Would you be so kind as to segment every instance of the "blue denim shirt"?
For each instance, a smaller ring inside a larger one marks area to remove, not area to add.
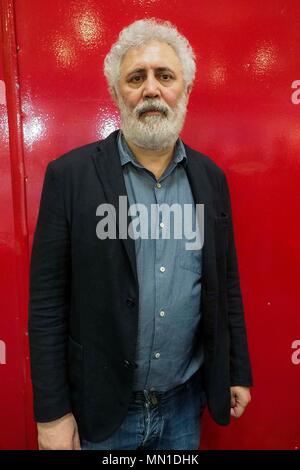
[[[128,196],[129,205],[140,203],[148,208],[148,238],[139,236],[135,240],[135,246],[139,287],[139,320],[134,390],[149,390],[166,391],[188,380],[199,368],[203,361],[203,349],[200,341],[201,313],[200,309],[201,293],[202,250],[185,250],[187,238],[177,239],[170,219],[170,239],[163,238],[163,231],[168,228],[162,221],[161,213],[157,212],[152,220],[152,229],[157,230],[155,238],[151,234],[150,220],[151,206],[165,203],[170,205],[177,203],[183,208],[185,204],[190,204],[193,216],[193,230],[196,228],[195,204],[185,169],[187,157],[182,140],[177,140],[172,160],[158,181],[153,173],[148,170],[137,161],[129,148],[121,131],[118,136],[118,148]],[[141,231],[141,226],[134,225],[133,232],[136,237]]]

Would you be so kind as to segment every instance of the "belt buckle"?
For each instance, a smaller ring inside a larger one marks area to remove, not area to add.
[[[146,390],[144,390],[144,394],[145,396],[147,401],[153,405],[157,405],[158,403],[158,399],[155,393],[155,391],[151,390],[150,391]]]
[[[153,405],[157,405],[158,404],[158,400],[156,395],[155,392],[156,391],[151,391],[150,394],[150,400]]]

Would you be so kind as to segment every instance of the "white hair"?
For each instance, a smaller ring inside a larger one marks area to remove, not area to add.
[[[177,104],[176,108],[172,109],[166,103],[164,104],[158,99],[154,98],[143,103],[137,105],[132,113],[120,95],[118,104],[121,116],[121,128],[126,139],[132,142],[139,147],[146,149],[158,150],[166,149],[171,146],[174,145],[182,129],[186,113],[188,96],[183,93]],[[145,115],[143,119],[139,119],[139,115],[149,109],[154,109],[162,111],[162,115]]]
[[[178,56],[181,62],[183,71],[183,76],[186,86],[191,86],[194,80],[196,71],[195,54],[190,44],[186,38],[178,32],[177,28],[169,22],[150,18],[152,19],[138,20],[123,29],[120,33],[117,41],[112,46],[104,61],[104,71],[110,90],[117,88],[117,84],[120,76],[120,67],[123,57],[130,48],[138,47],[153,40],[157,40],[161,42],[166,43],[174,49]]]

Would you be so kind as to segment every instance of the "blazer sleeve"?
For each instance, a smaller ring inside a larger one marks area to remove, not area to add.
[[[38,217],[33,243],[30,267],[29,310],[29,318],[28,323],[30,352],[31,374],[33,389],[35,419],[39,422],[45,422],[54,420],[70,412],[71,408],[67,376],[67,334],[70,300],[70,238],[68,222],[65,215],[62,185],[54,162],[50,162],[47,167],[43,185]]]
[[[248,346],[242,296],[240,286],[239,274],[237,257],[235,244],[230,195],[227,180],[225,174],[223,174],[223,195],[229,217],[227,260],[227,295],[229,323],[230,341],[230,372],[231,386],[253,386],[253,381]]]

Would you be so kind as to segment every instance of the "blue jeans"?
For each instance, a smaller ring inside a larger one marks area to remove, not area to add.
[[[206,402],[205,394],[201,382],[201,377],[198,370],[194,376],[184,384],[166,392],[133,392],[133,397],[129,407],[128,412],[120,426],[111,436],[103,441],[95,443],[81,439],[81,450],[197,450],[200,444],[201,430],[201,418]]]

